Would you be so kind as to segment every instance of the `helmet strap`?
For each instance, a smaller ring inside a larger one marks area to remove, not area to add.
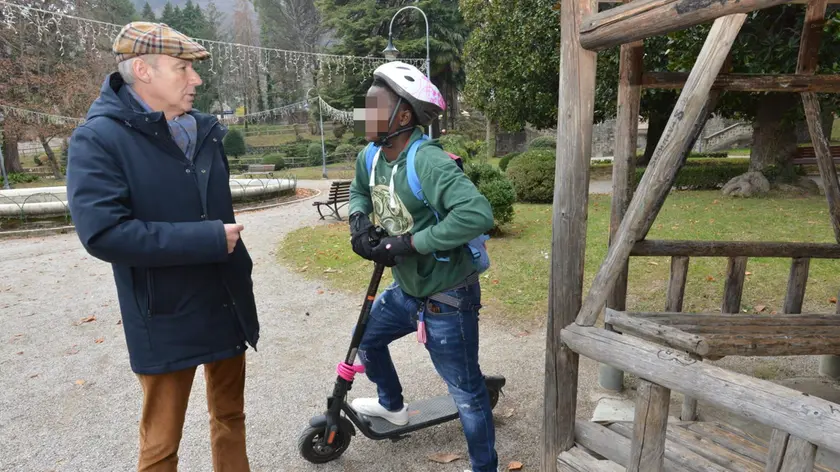
[[[376,146],[389,148],[393,146],[390,139],[406,132],[413,131],[414,127],[405,127],[407,128],[400,129],[393,133],[378,137],[374,143]],[[403,100],[402,97],[397,96],[398,99],[392,111],[388,124],[388,130],[390,130],[393,124],[400,106]]]

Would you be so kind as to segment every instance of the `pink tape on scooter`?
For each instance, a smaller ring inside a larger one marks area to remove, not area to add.
[[[353,381],[356,373],[364,373],[366,368],[362,365],[350,365],[345,362],[340,362],[337,367],[337,372],[340,377],[345,380],[349,382]]]

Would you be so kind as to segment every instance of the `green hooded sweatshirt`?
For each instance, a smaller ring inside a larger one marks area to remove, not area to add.
[[[414,141],[423,137],[419,127],[412,134],[406,147],[395,161],[390,162],[382,155],[376,161],[374,186],[370,187],[370,175],[367,170],[364,149],[357,157],[355,178],[350,189],[349,215],[361,210],[368,215],[373,214],[372,221],[381,226],[392,236],[411,233],[414,245],[419,254],[411,255],[392,269],[393,277],[404,292],[418,298],[426,297],[450,288],[462,282],[474,271],[471,256],[464,244],[491,229],[494,224],[492,209],[488,201],[477,189],[465,174],[441,147],[437,140],[430,140],[420,146],[415,157],[415,169],[428,202],[439,213],[441,220],[437,223],[434,213],[413,195],[407,179],[407,150]],[[441,258],[449,257],[449,262],[438,261],[433,254]],[[393,196],[390,189],[394,167],[397,171],[393,175]]]

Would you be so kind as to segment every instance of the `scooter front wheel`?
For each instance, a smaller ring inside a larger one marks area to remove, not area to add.
[[[314,427],[310,426],[301,433],[298,442],[298,448],[303,458],[312,463],[319,464],[330,462],[338,458],[345,452],[349,445],[352,437],[351,432],[343,428],[339,429],[331,445],[326,444],[324,440],[324,435],[325,431],[323,427]]]

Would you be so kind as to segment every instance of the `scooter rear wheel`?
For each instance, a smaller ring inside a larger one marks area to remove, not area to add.
[[[349,445],[351,440],[351,432],[347,431],[343,428],[339,429],[332,445],[327,445],[323,439],[324,435],[324,427],[310,427],[309,427],[301,433],[298,442],[298,448],[303,458],[312,463],[319,464],[330,462],[338,458],[345,452]]]

